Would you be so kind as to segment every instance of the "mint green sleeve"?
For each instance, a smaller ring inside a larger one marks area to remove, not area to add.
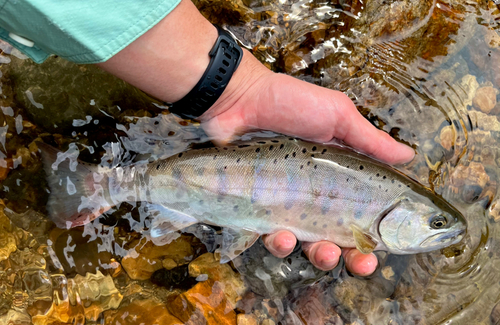
[[[0,0],[0,38],[14,46],[38,63],[43,62],[49,55],[54,54],[76,63],[93,63],[104,62],[117,53],[156,24],[177,6],[181,0],[32,0]],[[22,38],[19,43],[15,40],[18,35]],[[30,42],[23,42],[23,38],[35,44],[31,46]]]

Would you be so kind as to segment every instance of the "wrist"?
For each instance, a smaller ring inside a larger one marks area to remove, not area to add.
[[[264,66],[248,51],[243,48],[243,56],[239,66],[234,73],[225,90],[216,102],[203,114],[199,118],[200,121],[206,121],[231,109],[236,110],[243,106],[249,109],[245,111],[251,111],[250,107],[246,106],[251,103],[245,99],[250,98],[256,99],[255,96],[259,96],[259,89],[262,89],[265,80],[274,73]],[[253,99],[252,104],[258,101],[254,100]]]

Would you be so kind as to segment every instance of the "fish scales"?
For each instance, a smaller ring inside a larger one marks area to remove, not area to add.
[[[426,200],[459,214],[454,208],[412,180],[382,164],[346,149],[329,146],[324,146],[296,140],[282,139],[262,141],[237,147],[211,148],[188,151],[158,162],[123,168],[119,173],[115,170],[106,172],[106,177],[100,183],[105,190],[109,186],[110,190],[103,196],[114,205],[122,201],[139,200],[161,205],[184,214],[204,223],[237,229],[243,229],[262,234],[270,233],[283,229],[291,230],[300,241],[331,240],[341,246],[353,248],[356,244],[351,225],[375,237],[380,237],[378,226],[385,212],[409,192]],[[388,249],[387,244],[378,238],[377,249]]]

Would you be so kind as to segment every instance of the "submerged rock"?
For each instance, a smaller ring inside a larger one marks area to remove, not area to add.
[[[200,256],[189,264],[189,272],[190,276],[195,277],[205,274],[208,276],[208,280],[217,281],[223,285],[225,295],[227,299],[232,305],[233,309],[244,293],[247,289],[241,275],[237,273],[230,267],[228,263],[222,264],[213,257],[215,256],[211,253],[207,253]]]
[[[172,315],[164,304],[152,298],[135,300],[129,304],[121,307],[116,311],[111,311],[105,312],[104,323],[110,325],[145,325],[152,324],[165,325],[180,325],[185,324],[180,320]]]
[[[196,324],[219,325],[236,325],[237,319],[233,304],[229,302],[224,293],[224,285],[219,281],[208,280],[197,284],[191,289],[177,296],[172,302],[167,305],[170,312],[175,316],[185,323]]]

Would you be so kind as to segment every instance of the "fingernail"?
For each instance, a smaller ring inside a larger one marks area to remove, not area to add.
[[[273,242],[277,250],[278,250],[283,253],[287,253],[295,247],[295,239],[292,237],[281,234],[281,237],[279,241],[275,239],[279,236],[275,236],[273,239]]]

